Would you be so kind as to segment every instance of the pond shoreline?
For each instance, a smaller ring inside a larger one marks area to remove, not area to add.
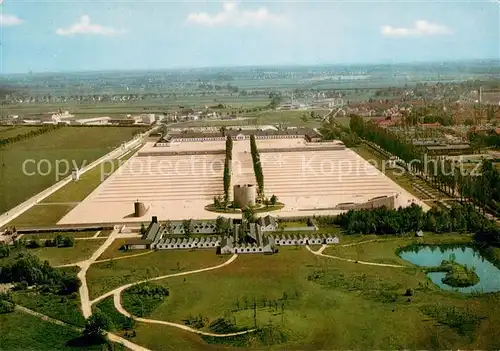
[[[491,293],[500,291],[500,268],[497,260],[490,261],[488,255],[484,255],[484,248],[474,243],[456,244],[432,244],[416,243],[396,249],[396,254],[403,259],[421,268],[432,282],[444,290],[461,292],[462,293]],[[453,261],[454,266],[450,266],[450,261]]]

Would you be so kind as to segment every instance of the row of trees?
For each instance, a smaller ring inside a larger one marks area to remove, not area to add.
[[[351,116],[350,129],[363,138],[380,146],[385,150],[401,159],[411,171],[426,175],[432,184],[439,189],[453,195],[458,193],[462,203],[470,202],[484,211],[489,210],[497,214],[499,213],[500,191],[500,173],[489,160],[483,162],[479,172],[467,174],[464,170],[456,168],[452,161],[437,157],[430,157],[422,147],[414,145],[410,142],[386,129],[382,128],[371,122],[365,122],[360,116]]]
[[[15,136],[6,138],[0,139],[0,148],[17,142],[26,140],[31,139],[38,136],[58,129],[62,127],[62,125],[48,125],[29,132],[23,134],[19,134]]]
[[[229,196],[231,180],[231,174],[232,154],[233,142],[231,136],[228,135],[226,138],[226,150],[224,168],[223,178],[224,188],[224,203],[227,205],[229,202]]]
[[[459,206],[455,205],[449,210],[441,210],[434,207],[425,213],[420,206],[413,204],[411,206],[397,209],[388,209],[384,207],[364,210],[351,210],[345,213],[339,215],[333,219],[333,223],[342,227],[347,234],[401,234],[415,232],[420,230],[440,233],[451,232],[475,232],[488,225],[488,221],[470,205]]]
[[[264,180],[261,162],[260,161],[260,156],[257,148],[255,136],[251,134],[250,139],[250,145],[254,171],[258,188],[259,197],[263,197],[264,195]]]
[[[470,204],[466,204],[462,206],[455,205],[449,210],[442,210],[435,207],[431,208],[428,212],[424,212],[420,206],[413,204],[407,208],[392,209],[388,209],[384,207],[372,209],[360,210],[352,210],[334,217],[332,222],[340,226],[346,234],[401,234],[414,233],[420,230],[425,231],[441,233],[449,233],[454,232],[467,233],[475,233],[476,241],[485,242],[492,245],[500,245],[500,229],[495,223],[485,218]]]
[[[48,247],[72,247],[75,245],[75,241],[74,237],[70,236],[64,236],[59,234],[53,239],[46,239],[43,244],[43,246]],[[19,242],[27,248],[38,248],[42,246],[40,239],[36,238],[25,242],[22,238]]]

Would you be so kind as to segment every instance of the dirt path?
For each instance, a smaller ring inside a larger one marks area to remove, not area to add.
[[[92,255],[88,260],[82,261],[77,264],[81,269],[77,275],[81,282],[79,293],[81,301],[81,306],[83,315],[85,319],[86,319],[92,315],[91,305],[89,297],[89,293],[86,278],[86,273],[91,264],[95,262],[97,259],[112,243],[115,240],[119,233],[117,229],[112,231],[109,237],[107,237],[105,241]]]
[[[238,256],[236,253],[230,259],[219,265],[190,271],[176,273],[157,277],[149,278],[144,280],[131,283],[123,285],[108,292],[102,295],[91,301],[91,305],[92,305],[106,298],[115,294],[121,294],[121,292],[127,289],[132,286],[140,284],[147,282],[165,279],[167,278],[180,276],[193,274],[218,269],[228,265],[234,261],[235,261]]]
[[[331,258],[344,261],[349,262],[365,265],[378,266],[384,267],[399,268],[405,268],[408,266],[400,265],[387,264],[379,263],[362,261],[345,258],[325,254],[321,253],[328,247],[328,245],[324,245],[317,251],[313,251],[307,244],[306,247],[309,251],[315,255],[324,257]]]
[[[139,322],[155,324],[160,324],[178,328],[183,330],[201,335],[216,337],[225,337],[236,336],[246,334],[255,331],[255,329],[248,330],[239,332],[224,334],[216,334],[202,331],[188,327],[188,326],[176,323],[159,320],[148,319],[136,317],[132,315],[127,311],[125,310],[121,304],[121,293],[117,293],[113,295],[114,305],[117,310],[122,314],[126,316],[134,319]]]
[[[16,309],[24,313],[32,315],[50,323],[51,323],[69,328],[77,332],[82,332],[83,329],[59,320],[54,319],[50,317],[29,309],[19,305],[16,305]],[[129,349],[135,351],[151,351],[139,345],[133,343],[128,340],[121,337],[115,334],[107,332],[106,335],[109,340],[123,345]]]
[[[140,253],[123,256],[120,256],[107,259],[97,260],[92,263],[94,264],[101,263],[110,261],[114,261],[124,259],[146,255],[155,252],[155,250],[148,250],[150,251]]]
[[[377,242],[381,242],[397,240],[396,238],[392,238],[388,239],[374,239],[363,241],[340,245],[340,247],[346,247],[355,246],[363,244]]]
[[[168,278],[205,272],[221,268],[228,265],[234,261],[235,261],[238,255],[234,254],[230,259],[219,265],[206,268],[166,275],[147,279],[142,281],[126,284],[98,297],[91,302],[92,305],[110,296],[113,296],[114,306],[121,314],[134,319],[140,322],[146,323],[166,325],[201,335],[216,337],[228,337],[246,334],[255,331],[255,329],[232,333],[222,334],[216,334],[197,330],[181,324],[159,320],[140,318],[132,315],[124,309],[121,303],[121,293],[128,288],[135,285],[151,281],[159,280]]]
[[[93,261],[91,264],[96,264],[110,261],[114,261],[124,259],[146,255],[155,252],[155,250],[151,250],[146,252],[141,253],[122,256],[112,258]],[[73,263],[55,266],[53,267],[56,268],[61,268],[68,267],[81,266],[82,261],[74,263]],[[106,239],[105,237],[101,237],[101,239]]]

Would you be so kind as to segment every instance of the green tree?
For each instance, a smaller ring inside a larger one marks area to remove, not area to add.
[[[83,332],[83,336],[93,339],[103,339],[107,331],[112,329],[112,324],[109,318],[103,313],[98,311],[88,318],[85,322],[85,326]]]
[[[192,219],[188,219],[190,220],[184,220],[182,226],[183,224],[184,234],[184,235],[188,236],[192,234]]]
[[[243,211],[243,215],[245,220],[249,223],[255,223],[257,220],[255,213],[255,209],[253,207],[249,206],[247,206]]]
[[[278,201],[278,199],[276,195],[274,194],[273,194],[270,199],[270,202],[272,206],[276,205]]]
[[[10,253],[10,249],[9,245],[5,244],[1,243],[3,244],[0,244],[0,257],[9,257]]]

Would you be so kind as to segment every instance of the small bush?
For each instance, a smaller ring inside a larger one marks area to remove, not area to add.
[[[9,313],[13,312],[15,308],[15,306],[12,302],[4,300],[0,300],[0,314]]]

